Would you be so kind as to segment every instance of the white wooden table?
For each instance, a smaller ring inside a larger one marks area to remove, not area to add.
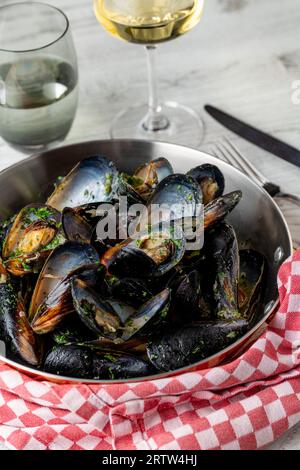
[[[300,79],[300,0],[211,0],[207,0],[203,21],[196,29],[181,39],[160,47],[160,86],[165,99],[175,100],[192,107],[202,115],[204,103],[214,104],[300,148],[300,105],[292,104],[292,82]],[[80,75],[80,104],[75,122],[66,142],[108,137],[109,124],[120,109],[146,100],[146,67],[142,48],[131,46],[108,36],[96,21],[92,9],[92,0],[48,0],[53,4],[64,10],[70,19],[78,55]],[[300,196],[300,170],[270,155],[239,139],[234,138],[239,147],[247,154],[259,169],[284,188]],[[269,447],[273,449],[300,449],[300,425]],[[13,150],[0,140],[0,170],[23,159],[24,155]],[[204,145],[213,143],[227,132],[205,114],[206,130]],[[2,0],[0,5],[12,2]]]

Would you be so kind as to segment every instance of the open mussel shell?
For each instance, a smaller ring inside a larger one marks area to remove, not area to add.
[[[134,314],[136,310],[134,307],[127,303],[111,298],[110,298],[106,300],[107,303],[115,314],[117,315],[120,320],[121,324],[124,325],[128,319],[130,317]]]
[[[241,318],[241,314],[238,308],[238,292],[239,270],[239,254],[237,238],[234,230],[232,226],[223,222],[210,231],[206,238],[207,267],[211,284],[212,298],[212,305],[214,314],[217,319],[230,321]]]
[[[97,250],[100,255],[104,254],[108,249],[117,245],[127,239],[128,235],[128,229],[130,224],[135,220],[135,216],[127,212],[125,213],[121,213],[118,205],[114,205],[104,216],[99,219],[93,231],[91,239],[91,243]]]
[[[208,204],[204,207],[204,229],[210,228],[226,218],[235,208],[239,203],[242,198],[242,191],[234,191],[218,198],[214,200]]]
[[[195,217],[199,215],[200,209],[202,202],[202,194],[201,189],[197,182],[192,178],[186,175],[180,174],[172,174],[160,182],[147,203],[147,210],[142,213],[139,220],[138,229],[142,230],[149,224],[155,225],[161,222],[168,222],[174,220],[190,217]]]
[[[67,240],[72,241],[79,241],[85,243],[90,243],[92,236],[94,228],[86,219],[79,209],[80,208],[64,208],[62,215],[62,226]]]
[[[149,360],[158,371],[171,371],[185,367],[209,357],[233,343],[245,334],[249,327],[248,322],[244,320],[239,320],[234,322],[226,322],[224,321],[196,323],[184,326],[178,329],[173,329],[169,332],[151,339],[147,346],[147,352]]]
[[[150,364],[140,358],[124,352],[95,350],[87,346],[71,345],[62,345],[54,348],[48,354],[45,360],[44,369],[50,373],[63,376],[87,379],[98,379],[109,380],[133,378],[149,375],[151,368]]]
[[[102,219],[104,227],[105,226],[115,227],[115,220],[119,221],[118,215],[118,201],[114,199],[108,202],[94,203],[87,204],[73,208],[65,208],[62,213],[62,225],[66,238],[70,241],[80,241],[84,243],[91,243],[100,253],[104,252],[106,248],[106,244],[112,243],[111,239],[105,240],[102,237],[98,239],[98,225]],[[111,214],[111,225],[108,224],[108,214]],[[115,233],[119,233],[118,226]]]
[[[195,179],[200,186],[202,191],[203,197],[203,204],[208,204],[213,200],[219,197],[223,194],[225,186],[225,180],[223,175],[219,168],[214,165],[210,164],[205,164],[195,167],[186,174]]]
[[[252,314],[255,308],[258,304],[260,302],[263,290],[264,278],[266,267],[266,260],[264,256],[255,250],[249,249],[240,251],[240,273],[238,289],[239,310],[245,318],[251,319]]]
[[[127,204],[130,206],[134,204],[144,204],[145,202],[144,198],[143,198],[135,188],[134,186],[135,182],[135,178],[131,176],[124,173],[123,173],[119,175],[118,182],[118,196],[122,196],[127,198]]]
[[[60,183],[49,198],[46,203],[60,211],[67,207],[73,208],[90,203],[110,201],[117,192],[118,182],[118,172],[113,163],[103,156],[92,156],[83,160],[76,166],[72,170]]]
[[[53,249],[65,241],[61,227],[61,216],[59,212],[51,207],[40,204],[34,204],[24,207],[16,217],[7,234],[3,245],[2,256],[7,270],[16,276],[22,276],[39,270]]]
[[[171,291],[167,288],[158,294],[141,306],[134,315],[129,318],[125,324],[121,338],[123,341],[127,341],[136,335],[151,334],[166,318],[168,314],[171,297]]]
[[[132,181],[132,183],[135,189],[144,199],[148,199],[156,188],[159,183],[168,176],[174,173],[172,166],[168,160],[164,158],[159,158],[140,166],[135,172]]]
[[[182,229],[178,226],[172,228],[164,224],[151,228],[145,232],[139,233],[138,239],[129,239],[114,247],[106,251],[102,257],[101,262],[107,269],[109,273],[118,277],[129,277],[133,273],[137,278],[159,277],[164,275],[180,262],[184,255],[186,246],[186,241]]]
[[[74,277],[71,282],[71,289],[74,307],[84,325],[92,331],[100,336],[111,338],[115,338],[117,335],[121,324],[120,319],[109,304],[103,300],[101,298],[94,290],[86,285],[86,283],[79,278]]]
[[[34,290],[30,306],[29,315],[32,325],[33,330],[39,334],[44,334],[53,330],[62,320],[65,316],[74,311],[70,288],[70,279],[74,273],[85,269],[89,266],[97,264],[98,260],[98,255],[95,249],[90,245],[84,244],[77,242],[66,242],[65,244],[55,249],[48,259],[42,271],[41,272]]]
[[[0,282],[0,338],[5,342],[6,346],[12,354],[28,364],[35,366],[39,365],[41,360],[42,350],[40,342],[35,335],[29,323],[25,312],[25,308],[22,300],[7,278],[2,272]]]

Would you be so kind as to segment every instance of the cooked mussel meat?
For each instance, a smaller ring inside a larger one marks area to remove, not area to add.
[[[241,320],[228,322],[223,321],[196,323],[186,325],[178,329],[174,329],[162,335],[151,339],[147,346],[147,352],[149,360],[158,371],[171,371],[179,369],[209,357],[233,343],[247,332],[248,327],[248,322]]]
[[[146,232],[140,233],[138,239],[129,239],[114,247],[106,251],[102,257],[101,262],[107,269],[109,273],[119,277],[127,277],[133,274],[137,277],[146,278],[153,276],[158,277],[163,275],[169,271],[180,262],[184,255],[186,243],[182,229],[179,227],[169,227],[163,224],[159,226],[151,228]]]
[[[116,195],[118,186],[118,172],[113,163],[103,156],[92,156],[83,160],[73,168],[71,172],[62,180],[48,199],[47,204],[61,211],[66,207],[74,208],[85,204],[92,203],[110,201]]]
[[[155,189],[160,182],[168,176],[174,173],[172,166],[168,160],[164,158],[159,158],[140,166],[135,172],[133,176],[131,181],[134,188],[144,199],[148,199],[152,194]]]
[[[195,179],[200,186],[202,191],[203,197],[203,204],[208,204],[213,200],[219,197],[223,194],[225,186],[225,182],[224,177],[222,173],[219,168],[214,165],[210,164],[204,164],[194,168],[187,173],[187,175]]]
[[[249,249],[240,251],[240,274],[238,290],[239,311],[242,313],[244,317],[250,320],[253,312],[256,308],[261,299],[261,297],[263,290],[263,282],[266,266],[266,261],[264,256],[255,250]]]
[[[7,234],[3,245],[2,256],[7,270],[16,276],[21,276],[33,272],[38,272],[53,249],[64,242],[65,240],[61,227],[61,217],[59,212],[51,207],[40,204],[33,204],[27,206],[20,211]]]
[[[77,242],[66,242],[65,244],[56,248],[50,256],[41,272],[34,290],[30,307],[29,314],[33,330],[39,334],[44,334],[54,330],[66,315],[74,311],[70,287],[70,281],[75,271],[79,272],[87,269],[88,266],[95,265],[98,261],[98,255],[95,249],[90,245],[84,244]]]
[[[88,328],[100,336],[111,338],[115,338],[117,336],[121,323],[119,318],[108,303],[101,299],[101,297],[91,288],[86,285],[86,283],[79,278],[74,277],[71,282],[71,289],[74,306],[81,320],[85,325]]]

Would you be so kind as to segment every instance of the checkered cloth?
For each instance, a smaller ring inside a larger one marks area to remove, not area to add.
[[[265,447],[300,420],[300,250],[282,266],[278,280],[281,303],[280,309],[264,334],[239,358],[224,366],[197,372],[183,374],[173,378],[141,383],[113,385],[62,385],[36,381],[0,362],[0,440],[10,449],[104,450],[119,449],[171,450],[208,449],[255,449]]]

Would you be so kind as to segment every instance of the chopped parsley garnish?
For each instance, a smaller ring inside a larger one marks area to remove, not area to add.
[[[110,194],[112,190],[112,186],[113,176],[111,173],[107,173],[109,174],[106,174],[105,187],[105,192],[108,196]]]

